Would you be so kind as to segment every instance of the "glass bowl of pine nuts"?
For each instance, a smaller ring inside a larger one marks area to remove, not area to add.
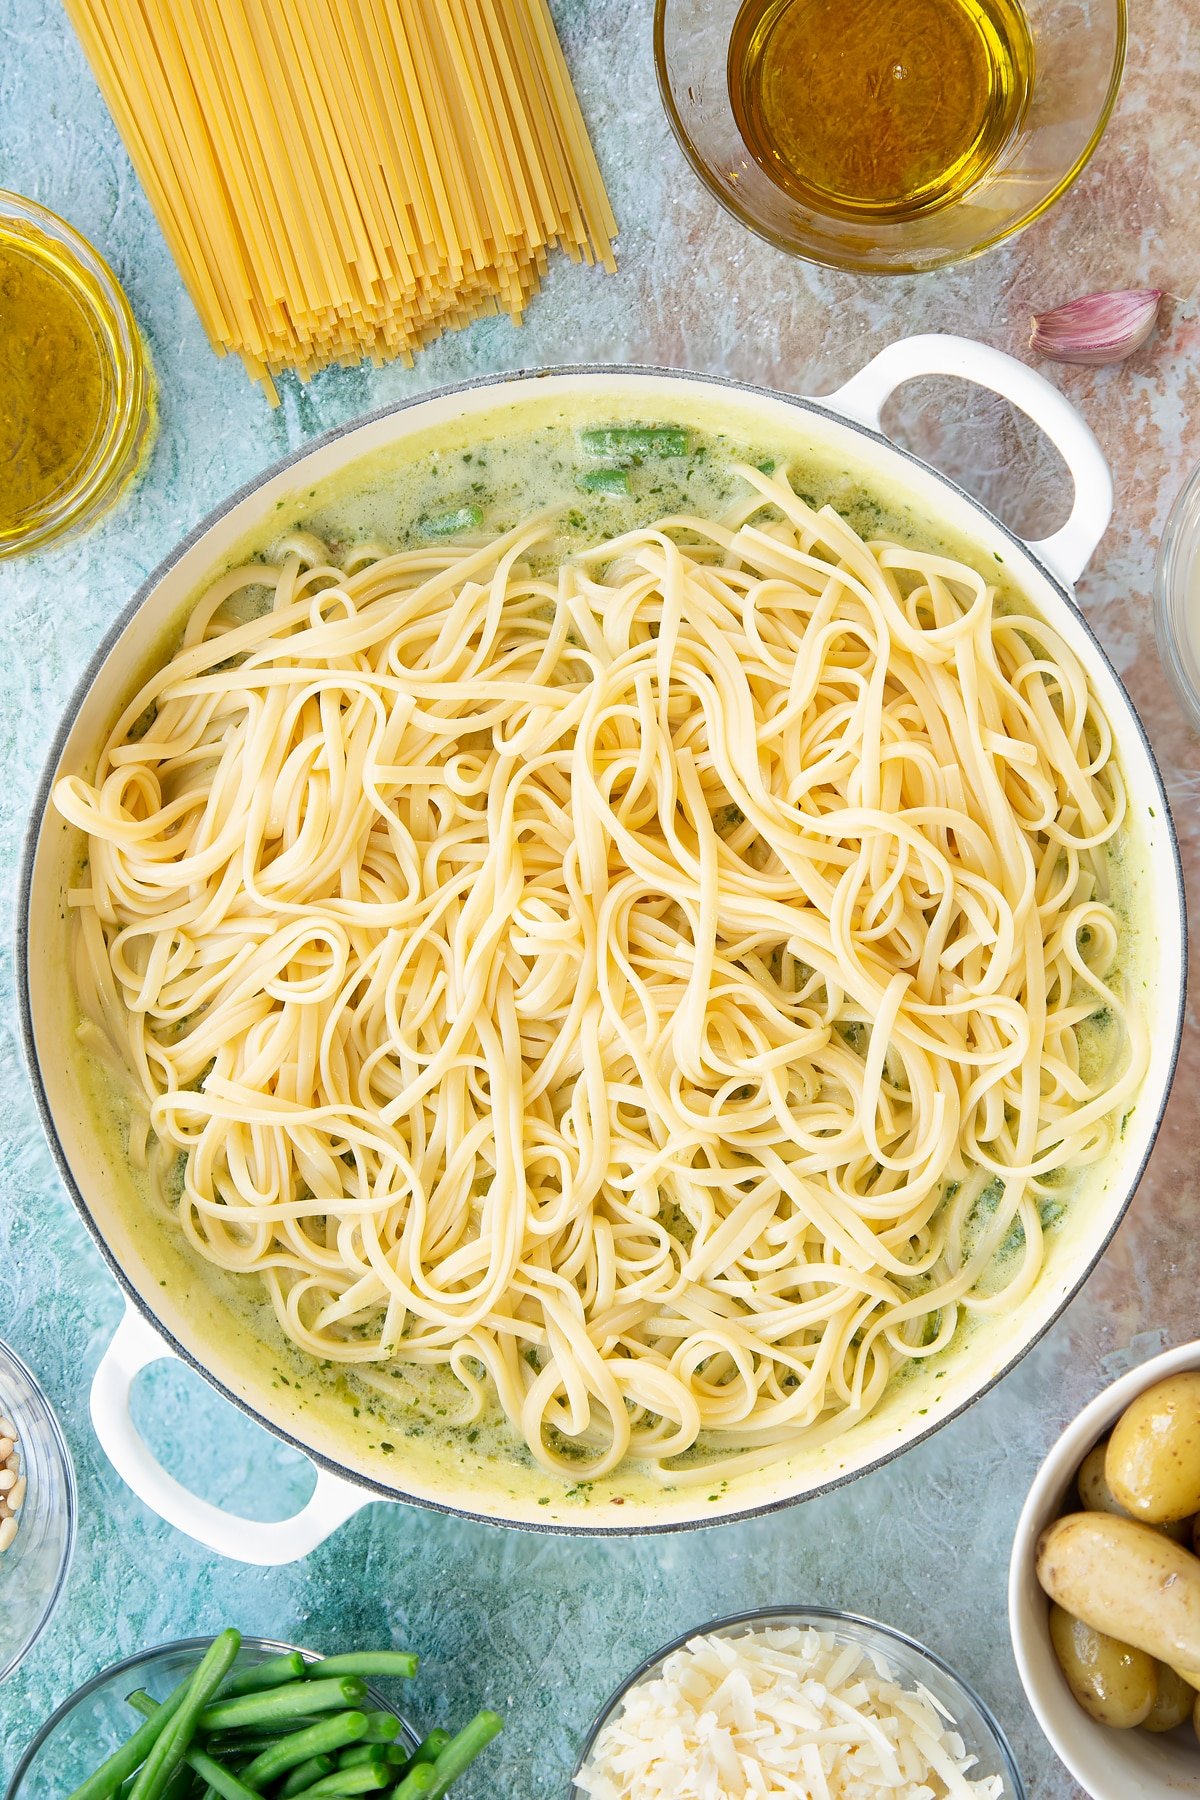
[[[74,1542],[76,1523],[76,1489],[71,1457],[53,1409],[34,1375],[6,1344],[0,1342],[0,1681],[16,1667],[44,1630],[64,1589]]]

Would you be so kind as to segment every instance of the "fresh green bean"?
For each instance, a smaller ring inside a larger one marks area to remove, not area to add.
[[[499,1715],[489,1710],[481,1710],[473,1720],[451,1739],[438,1756],[433,1766],[435,1778],[427,1791],[428,1800],[439,1800],[481,1751],[501,1731],[503,1722]]]
[[[428,1762],[414,1762],[398,1786],[393,1790],[389,1800],[417,1800],[417,1796],[424,1796],[428,1794],[437,1778],[436,1765]]]
[[[191,1676],[178,1685],[162,1704],[154,1718],[141,1725],[128,1741],[111,1755],[69,1796],[69,1800],[107,1800],[124,1783],[135,1775],[163,1729],[182,1704],[190,1686]]]
[[[206,1785],[207,1791],[216,1795],[219,1800],[260,1800],[255,1788],[240,1779],[219,1760],[192,1746],[182,1760]],[[158,1705],[145,1690],[136,1690],[126,1697],[129,1704],[149,1718],[153,1718],[160,1710]]]
[[[418,533],[423,536],[448,537],[476,528],[481,524],[483,515],[478,505],[468,504],[440,514],[425,515],[418,519],[416,528]]]
[[[199,1749],[193,1748],[185,1756],[185,1763],[223,1800],[260,1800],[257,1790],[249,1786],[222,1763]]]
[[[217,1735],[215,1736],[204,1735],[204,1748],[210,1754],[222,1760],[245,1758],[252,1752],[246,1742],[236,1734]],[[157,1715],[158,1705],[145,1690],[135,1690],[126,1696],[126,1701],[148,1719]],[[276,1742],[278,1737],[272,1737],[268,1742]]]
[[[301,1791],[295,1800],[321,1800],[327,1796],[348,1796],[377,1791],[388,1786],[394,1778],[394,1770],[382,1762],[360,1764],[347,1769],[335,1769],[308,1788]]]
[[[623,468],[607,467],[587,471],[580,477],[579,486],[587,492],[628,496],[631,491],[630,481],[628,471]]]
[[[183,1700],[174,1715],[162,1723],[160,1710],[149,1723],[160,1727],[131,1791],[130,1800],[159,1800],[168,1779],[185,1755],[205,1708],[231,1669],[240,1647],[240,1634],[229,1627],[216,1636],[194,1672]],[[226,1704],[234,1706],[245,1705],[249,1700],[234,1700]]]
[[[279,1742],[279,1730],[272,1732],[258,1731],[232,1732],[219,1732],[205,1735],[205,1747],[213,1754],[222,1758],[247,1758],[255,1756]]]
[[[213,1639],[190,1676],[161,1704],[143,1689],[129,1694],[129,1702],[146,1717],[140,1727],[67,1800],[261,1800],[269,1792],[274,1800],[347,1800],[391,1790],[386,1800],[438,1800],[502,1726],[497,1714],[482,1711],[456,1737],[437,1727],[410,1756],[401,1737],[401,1721],[388,1710],[367,1710],[367,1677],[409,1678],[418,1670],[415,1653],[393,1650],[346,1652],[307,1665],[299,1652],[287,1652],[232,1674],[241,1645],[240,1633],[228,1628]],[[632,428],[620,434],[627,447],[630,439],[685,438],[675,428]],[[613,491],[628,491],[628,478],[620,468],[592,472],[613,481]],[[454,518],[454,528],[481,520],[479,508],[465,507]],[[642,445],[637,453],[671,454],[675,451]]]
[[[397,1737],[401,1728],[399,1719],[388,1712],[383,1710],[367,1712],[368,1727],[362,1734],[362,1741],[372,1743],[391,1742]]]
[[[255,1733],[242,1735],[233,1733],[207,1738],[205,1747],[215,1754],[228,1758],[250,1755],[256,1758],[300,1733],[295,1731],[285,1737],[275,1734]],[[386,1725],[363,1724],[353,1736],[331,1743],[330,1754],[336,1753],[344,1742],[357,1747],[379,1748],[391,1742],[400,1724],[388,1715],[376,1715],[386,1721]],[[305,1731],[315,1730],[328,1721],[319,1717],[310,1724],[302,1724]],[[359,1713],[356,1708],[353,1716],[370,1721],[372,1715]],[[331,1717],[340,1720],[351,1715],[336,1714]],[[311,1754],[324,1753],[318,1750]]]
[[[355,1766],[360,1763],[375,1761],[381,1757],[385,1750],[394,1750],[395,1746],[358,1742],[341,1751],[336,1758],[337,1766],[343,1769]]]
[[[224,1730],[243,1725],[261,1725],[321,1712],[356,1707],[366,1696],[366,1684],[358,1678],[342,1677],[336,1679],[295,1682],[263,1693],[249,1694],[207,1705],[200,1716],[199,1725],[206,1731]]]
[[[383,1650],[371,1652],[350,1652],[323,1658],[312,1667],[311,1674],[318,1678],[343,1676],[412,1678],[418,1670],[418,1658],[414,1652],[394,1650]]]
[[[288,1652],[238,1672],[223,1684],[219,1694],[222,1700],[273,1688],[306,1677],[308,1666],[300,1652]]]
[[[359,1763],[376,1760],[395,1766],[405,1765],[410,1760],[407,1751],[398,1744],[373,1744],[365,1742],[352,1744],[338,1755],[338,1766],[344,1768],[354,1766]]]
[[[269,1725],[217,1731],[205,1735],[205,1746],[214,1754],[224,1757],[254,1757],[281,1742],[281,1735],[309,1727],[309,1720],[303,1717],[294,1722],[285,1720],[272,1727]],[[312,1722],[319,1723],[323,1718],[343,1716],[340,1714],[318,1715]]]
[[[419,1745],[413,1756],[413,1763],[425,1762],[433,1763],[447,1745],[451,1742],[452,1734],[443,1728],[435,1727]]]
[[[268,1750],[279,1741],[279,1732],[205,1732],[202,1746],[216,1757],[228,1757],[246,1759],[257,1756],[261,1750]]]
[[[296,1767],[287,1778],[279,1789],[280,1800],[287,1800],[309,1787],[323,1776],[331,1772],[335,1765],[333,1756],[323,1754],[314,1757]]]
[[[299,1730],[280,1737],[256,1756],[242,1773],[249,1785],[262,1788],[300,1763],[320,1754],[331,1753],[360,1739],[367,1727],[367,1715],[359,1710],[351,1710],[316,1722]]]
[[[584,430],[579,437],[585,454],[625,461],[646,457],[682,457],[688,455],[689,441],[687,432],[677,427],[634,426],[630,427],[607,427]]]

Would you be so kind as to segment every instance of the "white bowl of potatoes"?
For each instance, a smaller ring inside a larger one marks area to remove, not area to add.
[[[1200,1428],[1200,1343],[1192,1342],[1149,1361],[1104,1390],[1067,1428],[1040,1468],[1018,1522],[1010,1569],[1009,1608],[1015,1659],[1031,1706],[1058,1756],[1094,1800],[1172,1800],[1200,1793]]]

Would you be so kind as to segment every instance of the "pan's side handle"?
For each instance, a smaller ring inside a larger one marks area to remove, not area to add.
[[[304,1557],[350,1517],[373,1499],[370,1493],[318,1468],[315,1489],[305,1506],[291,1518],[266,1522],[244,1519],[192,1494],[160,1465],[137,1430],[130,1411],[131,1390],[138,1373],[158,1360],[174,1359],[175,1353],[128,1302],[126,1311],[94,1374],[90,1401],[93,1426],[102,1449],[126,1485],[160,1518],[217,1554],[239,1562],[261,1566],[280,1566]]]
[[[929,334],[910,337],[887,346],[839,390],[818,400],[821,405],[878,432],[884,404],[900,384],[919,375],[942,374],[973,382],[1007,398],[1045,432],[1063,457],[1074,482],[1074,505],[1065,526],[1047,538],[1027,543],[1031,552],[1069,589],[1085,569],[1110,521],[1113,507],[1113,477],[1094,433],[1069,401],[1039,373],[1005,353],[974,341],[951,335]]]

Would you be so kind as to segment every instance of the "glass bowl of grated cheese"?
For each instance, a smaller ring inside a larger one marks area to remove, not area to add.
[[[791,1796],[799,1800],[1026,1800],[1025,1788],[1004,1733],[984,1702],[936,1655],[902,1633],[868,1619],[825,1609],[753,1611],[713,1622],[673,1642],[642,1665],[604,1706],[588,1737],[573,1779],[570,1800],[674,1800],[681,1794],[728,1800]]]

